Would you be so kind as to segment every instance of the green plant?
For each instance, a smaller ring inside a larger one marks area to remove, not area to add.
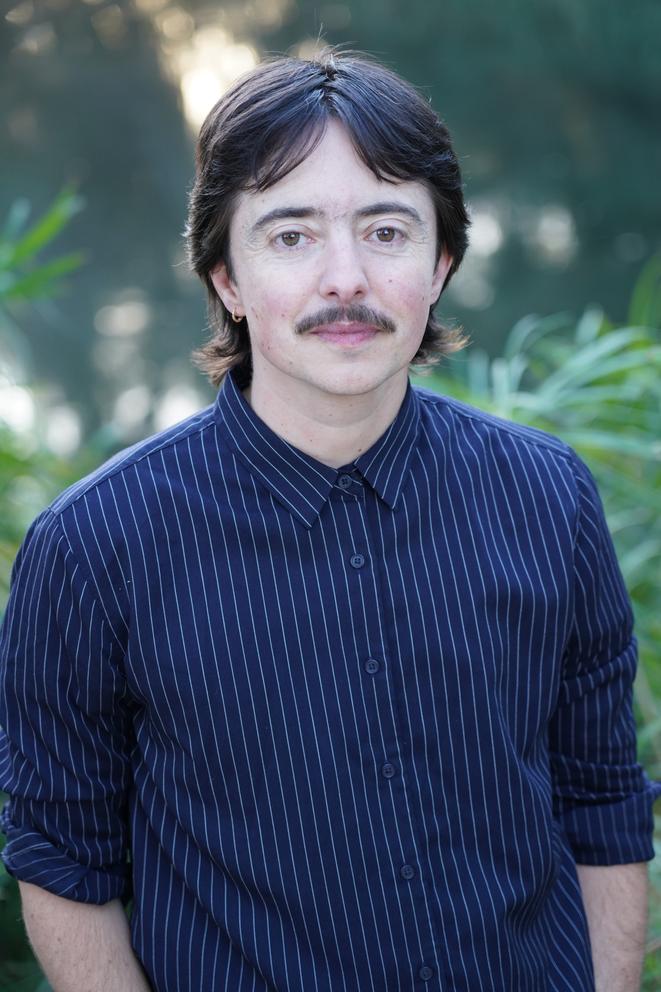
[[[24,356],[22,337],[14,318],[15,310],[37,299],[53,296],[62,285],[62,279],[81,265],[82,257],[79,253],[65,254],[47,262],[40,262],[40,256],[82,206],[82,201],[72,190],[64,189],[44,215],[29,226],[30,206],[25,199],[13,204],[0,234],[0,343],[2,362],[0,369],[0,390],[15,388],[8,366],[7,355]],[[76,465],[67,464],[31,439],[17,436],[7,425],[0,422],[0,599],[3,605],[8,591],[10,568],[26,526],[38,510],[78,473]],[[0,861],[0,992],[48,992],[49,988],[25,938],[17,886]],[[4,798],[0,793],[0,806],[4,805]],[[0,850],[4,840],[0,835]]]
[[[72,188],[65,188],[57,196],[49,208],[30,224],[31,208],[29,200],[21,199],[13,202],[0,232],[0,390],[16,388],[15,373],[11,365],[26,365],[23,337],[15,319],[16,312],[40,299],[53,297],[61,290],[65,278],[81,265],[83,257],[79,252],[63,254],[45,262],[40,258],[83,206],[83,201]],[[9,570],[19,541],[31,519],[56,492],[72,479],[72,468],[37,443],[33,437],[18,436],[0,417],[0,601],[4,602],[8,589]]]
[[[8,304],[21,301],[25,302],[56,295],[62,285],[63,277],[73,272],[82,264],[83,256],[78,252],[65,254],[46,262],[36,262],[37,257],[44,251],[83,207],[83,200],[72,188],[64,188],[45,213],[32,224],[28,226],[31,209],[29,201],[25,199],[16,200],[11,207],[0,235],[0,308],[6,311]]]

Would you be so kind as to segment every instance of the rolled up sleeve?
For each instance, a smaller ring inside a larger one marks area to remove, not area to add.
[[[654,799],[661,795],[661,784],[650,782],[637,760],[632,688],[637,665],[637,652],[632,612],[595,483],[587,467],[578,459],[574,459],[578,506],[574,551],[574,618],[564,658],[558,705],[550,726],[551,765],[554,789],[554,811],[571,846],[577,863],[596,865],[621,864],[648,860],[655,856],[652,843]]]
[[[127,839],[127,804],[131,742],[131,713],[122,666],[123,651],[85,567],[74,555],[58,516],[47,510],[32,524],[14,565],[10,597],[0,636],[0,788],[10,795],[0,820],[7,839],[2,856],[9,873],[64,897],[99,904],[128,894]]]

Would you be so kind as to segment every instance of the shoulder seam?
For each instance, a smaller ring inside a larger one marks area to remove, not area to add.
[[[62,539],[65,543],[69,553],[78,567],[83,571],[86,583],[90,586],[91,594],[97,603],[114,641],[123,651],[123,645],[112,623],[101,598],[88,563],[82,561],[75,551],[65,527],[61,512],[55,513],[49,506],[45,512],[49,514],[60,533]]]
[[[559,456],[571,463],[573,459],[573,452],[571,446],[559,438],[553,435],[548,435],[548,441],[540,429],[514,421],[510,421],[484,410],[477,408],[473,409],[462,401],[428,390],[423,387],[418,387],[420,399],[424,402],[428,402],[435,406],[445,406],[458,416],[491,426],[495,429],[514,436],[531,445],[542,448]]]
[[[88,485],[79,491],[75,491],[65,498],[63,494],[55,498],[48,508],[54,516],[59,516],[66,510],[88,495],[101,485],[127,469],[138,464],[147,458],[178,443],[188,436],[195,434],[201,434],[209,428],[215,426],[215,420],[211,414],[208,422],[186,428],[181,434],[177,434],[142,453],[121,462],[99,478],[91,480]],[[71,488],[75,490],[80,483],[74,483]],[[101,470],[101,465],[97,470],[93,470],[92,475]],[[143,443],[148,444],[149,438]]]

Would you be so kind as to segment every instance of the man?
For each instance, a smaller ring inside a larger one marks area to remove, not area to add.
[[[501,421],[409,384],[408,366],[432,361],[462,343],[434,319],[431,311],[465,253],[467,223],[457,162],[446,130],[424,99],[393,73],[365,59],[331,52],[310,61],[284,59],[264,64],[237,84],[213,109],[201,131],[188,234],[192,264],[208,286],[217,333],[199,359],[220,389],[215,406],[120,455],[59,498],[34,524],[18,557],[3,635],[3,699],[6,866],[21,881],[27,929],[54,989],[322,992],[591,990],[603,992],[630,992],[638,986],[643,944],[653,788],[636,762],[630,695],[636,657],[628,604],[591,476],[569,448],[545,434]],[[121,902],[133,898],[130,937]]]

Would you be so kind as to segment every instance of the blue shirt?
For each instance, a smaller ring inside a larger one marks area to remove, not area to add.
[[[18,556],[2,638],[0,786],[12,795],[3,815],[9,872],[70,899],[99,903],[133,894],[132,936],[136,952],[157,992],[386,992],[424,990],[455,992],[586,992],[593,988],[588,936],[574,865],[636,862],[652,857],[651,785],[636,762],[631,685],[636,665],[631,613],[591,475],[567,445],[543,433],[505,422],[410,384],[398,416],[381,438],[352,464],[335,471],[277,437],[253,412],[230,374],[211,408],[123,453],[59,497],[34,523]]]

